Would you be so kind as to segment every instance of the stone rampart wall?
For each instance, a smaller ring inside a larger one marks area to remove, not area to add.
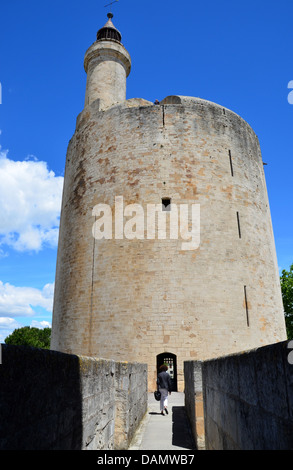
[[[185,392],[185,404],[186,412],[188,416],[196,445],[198,450],[204,450],[205,448],[204,414],[203,405],[202,380],[202,363],[199,361],[186,361],[184,364]]]
[[[32,348],[2,345],[2,363],[0,367],[0,450],[51,450],[60,449],[65,450],[126,449],[135,431],[147,409],[147,366],[136,363],[120,363],[109,360],[91,358]]]
[[[189,362],[186,366],[186,406],[196,439],[198,440],[198,429],[196,425],[196,407],[200,398],[196,391],[199,387],[195,385],[195,376],[198,384],[202,379],[202,386],[205,428],[205,449],[210,450],[293,450],[293,365],[289,363],[288,358],[289,350],[285,341],[246,352],[203,362]]]

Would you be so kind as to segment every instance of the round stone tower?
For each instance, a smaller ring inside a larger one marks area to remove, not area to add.
[[[130,69],[130,59],[110,18],[108,22],[98,33],[97,40],[86,53],[85,67],[88,72],[85,108],[78,117],[75,134],[70,141],[67,154],[56,273],[51,348],[65,352],[118,360],[148,363],[150,391],[154,389],[158,365],[168,362],[174,390],[183,391],[183,363],[187,360],[202,360],[286,340],[286,334],[273,233],[261,153],[257,137],[249,125],[235,113],[219,105],[197,98],[170,95],[157,105],[142,99],[125,99],[125,81]]]
[[[128,53],[121,43],[121,34],[113,25],[112,20],[113,14],[109,13],[107,22],[104,27],[99,30],[97,34],[97,39],[87,51],[84,60],[84,67],[87,74],[87,79],[85,101],[85,107],[98,99],[100,100],[100,109],[106,108],[116,103],[126,100],[126,79],[130,72],[131,66],[131,60]]]

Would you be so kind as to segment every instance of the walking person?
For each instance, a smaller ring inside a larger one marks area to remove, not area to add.
[[[168,367],[168,366],[164,364],[162,365],[161,365],[159,369],[160,371],[157,378],[157,382],[158,390],[161,392],[160,407],[161,414],[164,415],[164,410],[168,415],[168,392],[171,396],[171,379],[169,374],[167,373]]]

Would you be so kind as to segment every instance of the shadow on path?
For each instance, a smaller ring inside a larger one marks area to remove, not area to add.
[[[196,450],[196,446],[194,441],[190,427],[189,421],[184,406],[172,406],[172,445],[191,450]]]

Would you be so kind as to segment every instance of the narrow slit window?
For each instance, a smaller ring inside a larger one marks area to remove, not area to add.
[[[162,211],[171,211],[171,199],[169,198],[162,198]]]
[[[240,219],[239,212],[235,213],[237,214],[237,219],[238,231],[239,237],[241,240],[241,234]]]
[[[245,303],[246,315],[246,319],[247,325],[249,328],[249,312],[248,308],[247,293],[247,289],[245,285],[244,287],[244,295]]]
[[[234,174],[233,164],[231,152],[229,149],[229,157],[230,165],[231,175],[233,178]]]

